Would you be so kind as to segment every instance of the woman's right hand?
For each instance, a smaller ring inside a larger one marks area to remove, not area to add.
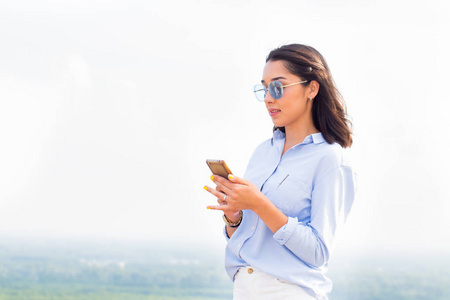
[[[236,222],[239,220],[240,216],[240,210],[229,210],[225,209],[223,211],[227,218],[232,222]],[[217,198],[217,201],[219,205],[225,205],[227,204],[226,199],[224,202],[223,199]],[[219,192],[224,193],[222,189],[218,186],[216,186],[215,190]]]

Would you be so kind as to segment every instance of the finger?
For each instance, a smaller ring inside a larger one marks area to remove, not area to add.
[[[230,174],[228,176],[229,181],[233,183],[235,183],[247,185],[247,180],[244,179],[234,175]]]
[[[232,186],[231,182],[227,179],[221,176],[216,175],[212,175],[211,178],[215,184],[221,184],[221,186],[224,186],[230,189]]]
[[[214,182],[217,184],[216,190],[217,190],[225,194],[230,195],[231,193],[231,189],[220,182],[218,181]],[[228,179],[227,181],[229,182]]]
[[[208,186],[204,186],[204,189],[210,193],[215,196],[219,199],[223,199],[225,196],[225,194],[217,191],[214,189]]]
[[[217,203],[218,201],[219,205],[223,205],[227,204],[227,202],[222,200],[222,199],[217,198]]]
[[[220,187],[216,185],[216,186],[215,190],[219,192],[223,193],[223,190],[220,188],[222,187]],[[223,199],[223,197],[221,198],[217,198],[217,202],[220,204],[225,201],[221,200]]]
[[[225,198],[225,196],[222,196],[217,198],[217,203],[221,204],[222,203],[226,203],[226,201],[223,201],[223,198]],[[216,191],[218,191],[218,192],[223,194],[220,195],[225,195],[225,194],[220,187],[216,185]]]
[[[216,206],[218,205],[210,206],[212,205],[208,206],[207,205],[207,209],[214,210],[221,210],[223,211],[228,209],[228,205],[222,205]]]

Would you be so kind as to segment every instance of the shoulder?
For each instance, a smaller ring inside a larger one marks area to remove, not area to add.
[[[347,150],[337,143],[329,144],[327,142],[323,142],[325,143],[322,143],[318,153],[320,156],[322,163],[328,164],[331,166],[337,167],[343,165],[348,165],[351,163],[350,162]]]
[[[252,154],[249,161],[250,166],[252,163],[260,161],[262,157],[266,157],[270,152],[271,148],[273,147],[271,139],[268,139],[257,145]]]
[[[273,144],[273,138],[269,138],[262,142],[255,148],[254,152],[261,151],[266,151],[271,148],[272,148]]]
[[[317,177],[320,177],[334,170],[342,169],[352,170],[352,165],[350,157],[349,152],[337,143],[329,144],[326,142],[322,142],[317,152],[318,159],[317,168]]]
[[[282,136],[277,134],[278,133],[274,133],[274,136],[265,140],[258,145],[257,146],[255,149],[253,154],[263,154],[271,150],[274,146],[275,141],[283,138]]]

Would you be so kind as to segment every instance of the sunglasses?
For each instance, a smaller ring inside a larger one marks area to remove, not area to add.
[[[281,85],[283,84],[279,81],[274,81],[269,84],[268,89],[263,85],[262,84],[258,84],[254,86],[254,93],[258,101],[263,102],[264,102],[268,90],[273,99],[277,100],[283,97],[283,89],[290,86],[294,85],[309,82],[306,80],[303,81],[286,85]]]

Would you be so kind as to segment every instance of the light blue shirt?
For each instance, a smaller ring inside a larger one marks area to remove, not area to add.
[[[244,178],[256,185],[288,218],[288,222],[274,234],[252,210],[243,210],[243,221],[226,244],[225,267],[230,278],[234,280],[234,276],[241,266],[251,266],[275,277],[301,286],[305,291],[318,299],[328,299],[327,294],[331,292],[332,281],[325,275],[328,269],[328,261],[333,250],[336,233],[345,221],[351,209],[355,194],[355,175],[345,156],[345,151],[338,143],[328,144],[320,132],[306,137],[303,142],[293,147],[281,156],[285,142],[285,134],[279,130],[273,133],[273,138],[267,140],[258,146],[250,159]]]

